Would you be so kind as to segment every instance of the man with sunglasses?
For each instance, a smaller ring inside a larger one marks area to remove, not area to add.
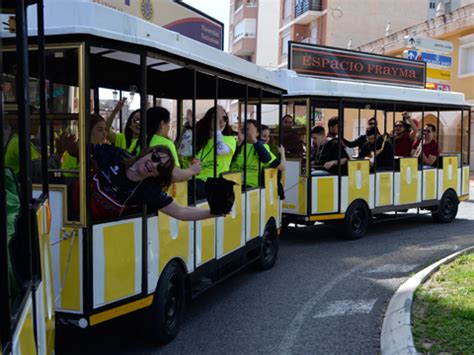
[[[414,139],[415,140],[418,129],[415,123],[407,112],[402,113],[403,120],[395,122],[393,137],[393,141],[395,150],[395,156],[404,157],[410,157],[413,143]]]
[[[438,145],[434,137],[436,133],[436,128],[433,124],[427,123],[423,130],[423,139],[419,139],[414,142],[412,146],[412,150],[411,155],[419,158],[419,162],[426,167],[431,167],[436,166],[437,158],[439,154],[439,150]],[[422,146],[419,145],[422,144]]]

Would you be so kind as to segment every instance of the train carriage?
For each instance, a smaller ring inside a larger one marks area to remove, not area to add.
[[[64,324],[87,328],[150,306],[150,318],[144,322],[154,333],[156,340],[167,342],[176,336],[182,318],[184,303],[188,297],[194,297],[250,263],[256,263],[263,269],[271,268],[276,260],[278,248],[277,234],[281,214],[277,185],[277,174],[270,167],[259,172],[259,187],[249,188],[245,187],[246,169],[225,173],[224,178],[234,181],[235,202],[229,215],[196,222],[179,221],[161,213],[149,213],[143,204],[140,212],[118,218],[103,220],[94,219],[91,210],[91,162],[90,153],[91,113],[101,113],[101,94],[107,90],[139,96],[141,120],[141,144],[145,147],[146,108],[172,101],[175,112],[174,126],[178,137],[183,126],[183,113],[186,102],[193,111],[192,126],[196,124],[198,107],[207,104],[213,108],[225,100],[239,100],[279,98],[285,89],[277,82],[276,74],[220,51],[134,17],[88,1],[57,1],[45,8],[47,46],[46,51],[46,89],[48,100],[48,155],[54,154],[56,149],[55,137],[64,132],[78,136],[79,153],[75,168],[49,169],[49,180],[51,215],[52,276],[56,317]],[[167,193],[181,204],[208,208],[208,202],[188,192],[191,183],[181,182],[172,184]],[[7,37],[5,41],[4,70],[6,81],[15,80],[14,52]],[[29,83],[36,83],[39,68],[32,66]],[[33,38],[29,51],[30,60],[38,54]],[[39,185],[34,185],[34,196],[41,194]],[[246,109],[242,117],[248,118]],[[216,162],[213,170],[216,177]]]
[[[37,118],[38,134],[40,145],[37,151],[31,147],[29,137],[31,128],[29,100],[31,93],[28,81],[29,62],[27,53],[28,40],[27,9],[33,7],[40,8],[35,19],[39,25],[37,56],[33,59],[38,63],[38,82],[44,84],[44,49],[42,1],[18,1],[3,1],[0,6],[2,16],[8,16],[10,28],[14,28],[13,34],[15,40],[14,53],[17,75],[13,81],[5,75],[4,54],[2,46],[1,109],[0,130],[0,278],[0,337],[1,341],[0,354],[50,354],[54,352],[55,332],[54,294],[52,278],[51,248],[49,231],[51,214],[46,173],[47,165],[46,159],[39,159],[33,168],[30,164],[30,157],[40,150],[46,150],[46,145],[40,143],[46,141],[45,96],[38,97],[38,105],[40,112]],[[18,158],[14,172],[8,164],[7,148],[12,146]],[[34,175],[40,184],[35,198],[33,199],[31,184]],[[17,100],[9,103],[8,98],[14,86],[17,93]]]
[[[295,61],[295,70],[280,70],[280,80],[289,92],[283,97],[284,112],[299,120],[299,126],[291,129],[298,133],[304,147],[304,154],[289,157],[285,177],[285,199],[283,203],[283,223],[312,224],[319,221],[339,224],[344,230],[343,235],[348,238],[358,238],[364,235],[370,223],[391,218],[401,218],[414,213],[428,212],[439,222],[450,222],[455,218],[458,202],[467,200],[469,196],[469,173],[470,127],[472,106],[466,103],[462,93],[434,91],[399,83],[398,78],[392,78],[394,82],[378,83],[379,78],[359,79],[360,75],[350,78],[349,70],[327,69],[330,73],[323,73],[320,67],[312,68],[302,61],[297,51],[306,50],[317,59],[312,63],[321,64],[323,59],[339,61],[354,57],[358,64],[366,60],[371,66],[374,60],[384,63],[394,58],[379,56],[374,57],[356,52],[295,43],[290,43],[290,59]],[[369,160],[357,158],[357,152],[347,147],[345,142],[350,142],[364,134],[368,119],[375,119],[380,136],[385,136],[391,141],[391,133],[404,112],[408,112],[418,123],[420,131],[428,123],[437,129],[434,138],[441,149],[436,164],[422,167],[417,158],[409,156],[394,156],[391,166],[382,170],[372,166]],[[311,128],[317,125],[323,125],[323,116],[327,122],[332,116],[338,123],[339,158],[346,150],[349,157],[346,168],[340,166],[334,173],[320,175],[311,164],[310,153],[312,148]],[[360,59],[361,54],[369,59]]]

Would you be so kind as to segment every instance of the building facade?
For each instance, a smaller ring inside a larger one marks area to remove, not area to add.
[[[464,1],[459,8],[453,11],[438,11],[439,16],[406,28],[402,30],[367,43],[358,47],[360,51],[377,53],[392,56],[402,57],[406,47],[404,37],[414,35],[448,41],[452,43],[453,49],[451,54],[452,60],[452,66],[450,70],[450,78],[447,82],[452,91],[464,93],[466,101],[474,105],[474,1]],[[442,117],[440,123],[448,134],[459,136],[461,127],[461,115],[457,113],[450,116]],[[471,169],[474,170],[474,128],[472,128],[470,149],[471,163]],[[474,110],[471,114],[471,128],[474,124]]]

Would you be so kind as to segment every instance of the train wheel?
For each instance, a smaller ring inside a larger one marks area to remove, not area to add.
[[[173,261],[165,268],[160,278],[155,294],[155,299],[152,308],[150,327],[152,337],[157,340],[160,344],[164,344],[168,343],[175,338],[178,333],[183,317],[185,305],[185,275],[180,266],[177,262]]]
[[[358,239],[362,237],[366,234],[368,227],[370,223],[370,213],[367,208],[365,204],[361,201],[356,201],[351,204],[346,213],[345,216],[343,228],[343,235],[345,239],[353,240]]]
[[[459,201],[454,191],[448,189],[443,195],[441,199],[437,208],[432,212],[432,216],[435,221],[441,223],[449,223],[453,221],[456,217],[458,211],[458,207]]]
[[[273,267],[277,259],[278,253],[278,237],[276,229],[273,224],[269,224],[266,228],[262,237],[262,242],[260,252],[260,256],[255,265],[261,270],[267,270]]]

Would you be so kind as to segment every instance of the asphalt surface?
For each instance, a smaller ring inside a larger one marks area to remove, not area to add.
[[[81,353],[114,354],[277,353],[281,354],[324,353],[360,353],[369,354],[380,353],[380,333],[385,310],[394,292],[411,274],[455,251],[474,245],[474,198],[460,205],[457,220],[450,224],[435,224],[430,215],[421,215],[408,219],[374,224],[365,238],[355,241],[345,241],[338,237],[335,227],[323,225],[305,228],[292,228],[281,237],[279,259],[273,269],[265,272],[255,272],[252,268],[248,268],[207,292],[188,306],[184,322],[176,339],[166,346],[156,346],[142,334],[142,325],[139,315],[129,316],[101,325],[84,334],[58,331],[58,354]],[[474,185],[471,184],[471,197],[474,197]]]

